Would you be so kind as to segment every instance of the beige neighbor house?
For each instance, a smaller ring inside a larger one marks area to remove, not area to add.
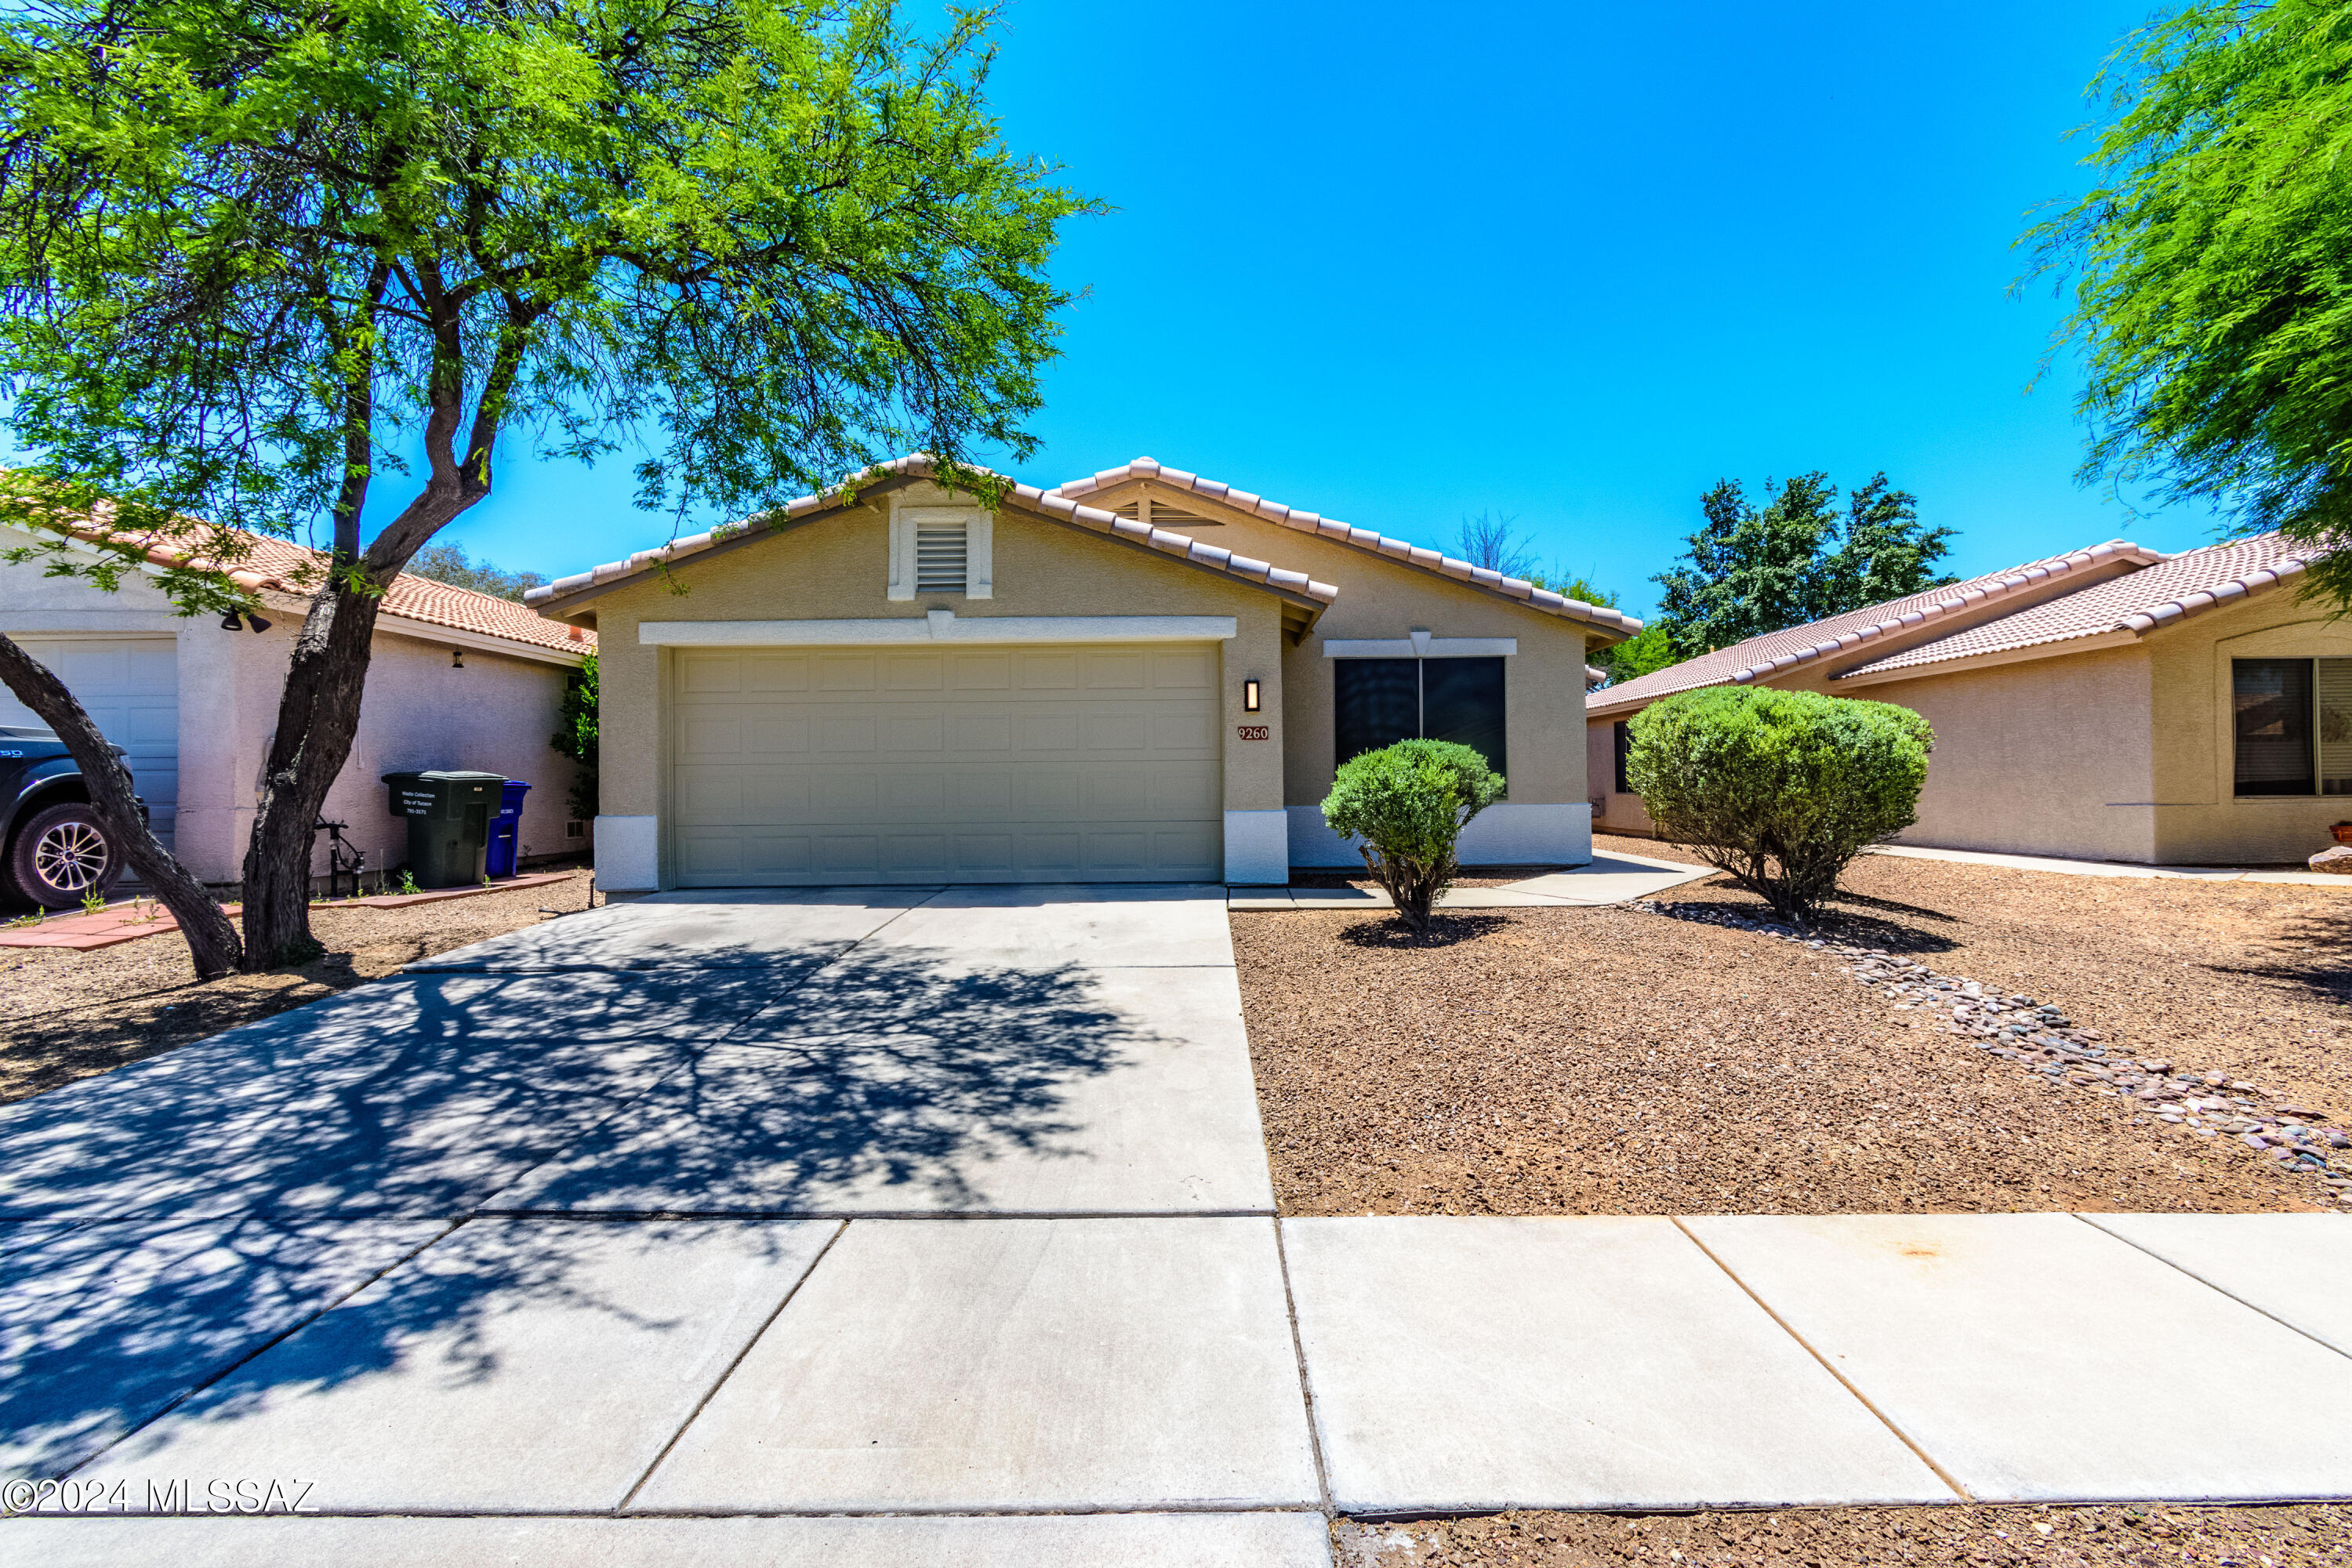
[[[159,837],[201,879],[217,885],[238,881],[293,641],[306,612],[320,556],[291,542],[258,536],[235,575],[260,601],[267,631],[226,628],[218,616],[181,617],[152,582],[130,574],[112,594],[77,579],[46,577],[38,562],[0,565],[0,629],[58,673],[127,758]],[[594,647],[593,634],[550,621],[514,602],[404,574],[395,580],[381,609],[353,752],[326,802],[325,816],[350,824],[346,840],[366,849],[372,871],[406,862],[406,820],[392,816],[383,773],[411,769],[479,769],[532,782],[518,838],[532,857],[587,849],[584,824],[569,821],[573,765],[550,747],[566,678]],[[0,725],[41,724],[0,686]],[[313,870],[326,872],[326,838],[320,836]],[[0,546],[29,542],[0,528]]]
[[[1657,698],[1703,686],[1746,682],[1890,701],[1923,713],[1937,736],[1916,824],[1899,841],[1922,846],[2161,864],[2254,864],[2298,861],[2330,845],[2329,825],[2352,817],[2352,624],[2296,591],[2308,554],[2273,533],[2168,556],[2119,540],[1751,640],[1591,694],[1588,723],[1589,784],[1597,821],[1608,831],[1647,834],[1651,824],[1622,774],[1627,721]]]
[[[1050,490],[1014,484],[992,511],[932,480],[929,461],[914,457],[869,472],[854,496],[803,497],[761,522],[684,539],[532,592],[532,605],[602,636],[599,883],[609,889],[869,882],[1134,880],[1286,881],[1291,867],[1360,865],[1317,811],[1341,758],[1417,733],[1482,748],[1509,780],[1509,797],[1472,823],[1462,853],[1472,863],[1577,863],[1591,858],[1581,751],[1585,650],[1631,636],[1639,623],[1441,555],[1141,459]]]

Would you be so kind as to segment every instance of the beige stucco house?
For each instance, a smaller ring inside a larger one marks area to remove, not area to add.
[[[598,879],[607,889],[904,881],[1202,880],[1281,883],[1293,865],[1360,865],[1317,812],[1341,757],[1414,733],[1481,746],[1508,779],[1509,797],[1472,823],[1462,854],[1471,863],[1576,863],[1591,856],[1581,747],[1586,649],[1628,637],[1639,623],[1442,555],[1141,459],[1052,489],[1013,484],[993,510],[939,484],[918,457],[869,472],[853,494],[803,498],[756,523],[677,541],[532,592],[532,606],[601,636],[602,809],[595,832]]]
[[[1937,736],[1916,823],[1900,841],[1927,846],[2159,864],[2254,864],[2298,861],[2330,845],[2329,826],[2352,817],[2352,623],[2297,591],[2308,552],[2272,533],[2171,555],[2116,541],[1745,642],[1592,694],[1588,717],[1589,794],[1605,831],[1648,833],[1649,822],[1622,773],[1624,721],[1661,696],[1702,686],[1744,681],[1895,702],[1927,716]]]
[[[130,574],[111,594],[78,579],[46,576],[37,562],[0,565],[0,629],[61,676],[110,742],[123,747],[159,837],[201,879],[217,885],[238,881],[293,640],[309,605],[319,557],[289,542],[257,536],[236,574],[261,605],[268,630],[226,629],[217,616],[183,617],[147,577]],[[372,870],[406,862],[406,820],[391,816],[383,773],[411,769],[474,769],[531,781],[518,838],[536,857],[587,849],[586,825],[569,820],[573,765],[550,747],[566,678],[594,646],[593,634],[550,621],[515,602],[406,575],[396,579],[381,609],[353,752],[327,800],[325,816],[350,824],[346,840],[366,849]],[[41,723],[0,686],[0,725]],[[327,869],[322,835],[313,869]],[[30,542],[0,530],[0,545]]]

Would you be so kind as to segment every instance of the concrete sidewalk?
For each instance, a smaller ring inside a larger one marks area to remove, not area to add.
[[[1880,844],[1866,852],[1900,858],[1927,859],[2076,876],[2295,885],[2352,889],[2352,876],[2289,868],[2167,866]]]
[[[2352,1496],[2352,1217],[2329,1215],[1276,1219],[1217,888],[672,896],[562,920],[0,1112],[0,1468],[60,1483],[0,1534],[26,1562],[605,1563],[1323,1564],[1327,1519],[1531,1507],[1640,1509],[1950,1500],[2249,1500]],[[2162,1368],[2189,1365],[2232,1397],[2182,1403]]]

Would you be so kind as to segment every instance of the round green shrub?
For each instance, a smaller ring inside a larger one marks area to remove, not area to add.
[[[1413,738],[1359,755],[1341,765],[1321,811],[1332,829],[1353,839],[1370,871],[1389,893],[1402,921],[1415,932],[1426,931],[1434,901],[1456,872],[1455,847],[1464,826],[1504,794],[1505,781],[1475,749],[1453,742]]]
[[[1754,687],[1717,687],[1676,694],[1651,705],[1631,721],[1627,778],[1662,837],[1688,845],[1793,923],[1806,924],[1857,853],[1913,824],[1934,741],[1932,728],[1918,713],[1892,704]]]

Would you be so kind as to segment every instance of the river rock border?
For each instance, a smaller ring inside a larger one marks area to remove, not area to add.
[[[1844,960],[1844,971],[1888,1000],[1895,1010],[1924,1012],[1938,1020],[1934,1027],[2022,1066],[2053,1083],[2137,1101],[2140,1120],[2179,1126],[2200,1137],[2232,1139],[2290,1173],[2315,1177],[2328,1202],[2352,1208],[2352,1178],[2335,1165],[2352,1167],[2352,1132],[2329,1122],[2326,1113],[2218,1072],[2183,1068],[2168,1058],[2130,1057],[2108,1051],[2099,1032],[2077,1027],[2056,1007],[1988,988],[1975,980],[1940,973],[1884,949],[1844,943],[1725,911],[1643,900],[1630,906],[1648,913],[1765,934]]]

